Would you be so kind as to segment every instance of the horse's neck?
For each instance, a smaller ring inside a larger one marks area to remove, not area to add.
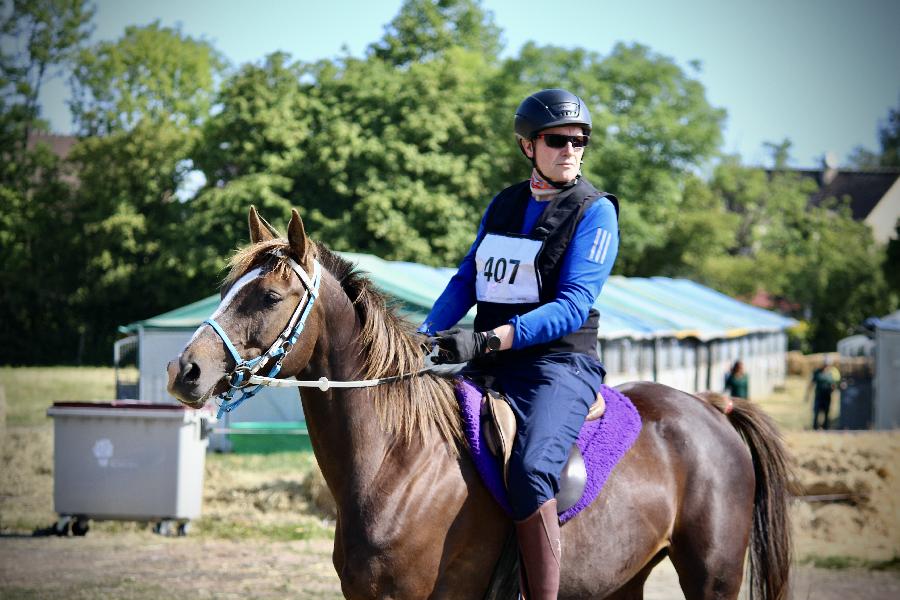
[[[395,446],[380,424],[372,396],[372,388],[334,389],[327,392],[313,390],[303,391],[303,407],[310,435],[316,448],[317,460],[330,489],[338,501],[366,502],[373,483],[389,454],[393,455],[404,450]],[[325,307],[325,321],[322,326],[322,333],[305,375],[315,379],[324,376],[331,380],[340,381],[360,379],[363,370],[359,367],[365,356],[359,342],[362,326],[352,305],[337,283],[330,279],[329,290],[323,294],[331,299]]]

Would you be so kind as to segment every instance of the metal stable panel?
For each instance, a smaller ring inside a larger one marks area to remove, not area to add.
[[[875,358],[876,362],[875,375],[874,427],[879,430],[900,428],[900,331],[886,328],[877,328],[875,338]]]

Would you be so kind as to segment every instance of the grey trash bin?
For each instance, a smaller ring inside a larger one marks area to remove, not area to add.
[[[55,403],[46,413],[54,419],[54,509],[59,515],[101,520],[180,521],[183,527],[187,520],[200,517],[207,438],[205,422],[208,415],[179,406],[130,402],[107,403]]]

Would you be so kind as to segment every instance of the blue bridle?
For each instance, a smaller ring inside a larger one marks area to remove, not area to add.
[[[205,321],[221,337],[236,363],[235,368],[226,376],[229,386],[228,390],[217,396],[221,401],[217,415],[217,419],[230,412],[247,400],[257,394],[263,385],[256,385],[253,389],[247,390],[251,378],[271,360],[275,362],[266,377],[273,378],[279,373],[286,355],[291,351],[303,329],[307,318],[319,293],[321,278],[321,266],[317,260],[313,260],[313,275],[311,280],[304,270],[290,257],[286,257],[290,266],[300,279],[305,289],[304,294],[294,311],[285,328],[265,353],[253,359],[242,359],[235,347],[222,327],[211,317]],[[240,389],[242,395],[235,400],[231,400]]]

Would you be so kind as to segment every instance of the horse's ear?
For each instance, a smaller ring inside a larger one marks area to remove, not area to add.
[[[250,234],[250,239],[252,243],[256,243],[271,240],[279,236],[272,226],[265,221],[258,213],[255,207],[251,205],[248,217],[248,222]]]
[[[306,234],[302,221],[297,210],[292,208],[292,216],[288,228],[288,240],[291,254],[298,263],[305,264],[310,252],[310,243]]]

